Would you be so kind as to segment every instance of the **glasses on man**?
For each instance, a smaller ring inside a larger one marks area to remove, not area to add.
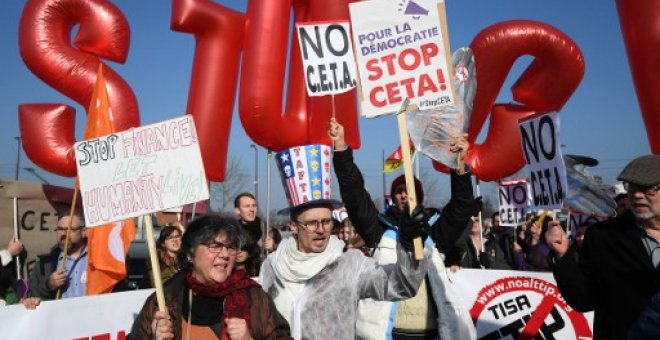
[[[212,242],[207,244],[202,244],[204,245],[208,248],[209,252],[216,254],[226,251],[229,255],[235,255],[237,252],[237,248],[230,244],[228,243]]]
[[[304,229],[311,232],[315,231],[319,229],[319,226],[323,231],[327,231],[331,230],[334,225],[333,220],[330,218],[321,220],[301,221],[294,221]]]
[[[67,227],[63,227],[57,226],[53,231],[57,233],[66,233],[67,229]],[[80,230],[83,228],[81,227],[72,227],[70,228],[71,232],[75,232]]]
[[[625,182],[624,183],[624,189],[628,192],[641,192],[648,196],[654,196],[660,189],[660,185],[648,186],[641,186],[633,183]]]

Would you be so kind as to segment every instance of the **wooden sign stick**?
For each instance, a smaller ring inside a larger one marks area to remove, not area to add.
[[[144,215],[144,220],[146,224],[147,243],[148,245],[149,255],[152,268],[154,283],[156,290],[156,295],[158,307],[159,311],[166,311],[166,307],[163,288],[161,275],[155,241],[154,239],[153,226],[151,214],[146,214],[148,215]]]
[[[407,107],[403,107],[401,112],[397,116],[402,154],[402,159],[406,183],[406,187],[409,210],[411,215],[417,204],[416,193],[415,189],[413,172],[412,168],[407,127],[406,118]],[[414,254],[416,260],[423,260],[423,247],[421,238],[418,237],[413,240]]]
[[[62,269],[66,272],[66,263],[68,251],[72,225],[74,212],[75,212],[75,208],[77,203],[77,198],[79,189],[78,185],[74,185],[74,191],[71,204],[68,225],[67,223],[67,227],[64,246],[62,252],[63,255],[61,265]],[[58,300],[61,298],[62,290],[61,288],[58,288],[55,299]]]

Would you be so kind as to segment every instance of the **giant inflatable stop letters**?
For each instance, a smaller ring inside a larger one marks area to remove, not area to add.
[[[30,70],[46,83],[85,108],[89,106],[100,58],[122,63],[126,60],[130,39],[128,22],[118,8],[109,2],[100,0],[30,0],[26,4],[20,20],[19,33],[19,45],[21,56]],[[21,104],[19,108],[19,124],[26,154],[36,164],[46,170],[62,176],[75,177],[76,169],[73,148],[75,140],[75,109],[63,104]],[[104,71],[115,128],[119,131],[140,125],[137,101],[128,84],[108,66],[104,65]],[[80,26],[72,44],[69,38],[76,23]]]
[[[207,0],[174,0],[172,8],[171,30],[194,34],[196,42],[187,107],[187,112],[195,117],[196,127],[207,179],[213,181],[224,181],[227,154],[238,73],[245,21],[245,15]]]
[[[518,120],[540,113],[560,110],[570,97],[581,81],[584,73],[584,60],[579,48],[569,37],[552,26],[538,22],[523,20],[515,20],[496,24],[485,29],[476,36],[470,46],[475,56],[476,72],[478,79],[477,88],[468,130],[470,143],[474,143],[479,134],[488,115],[492,111],[488,135],[484,143],[472,146],[466,158],[466,162],[481,180],[492,181],[514,174],[525,165],[518,129]],[[493,105],[508,74],[515,61],[523,55],[532,55],[534,60],[511,88],[514,100],[524,105]],[[443,165],[434,162],[434,168],[441,171],[447,171]]]

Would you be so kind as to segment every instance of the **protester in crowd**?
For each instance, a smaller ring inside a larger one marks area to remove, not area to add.
[[[264,224],[261,219],[257,215],[257,201],[253,194],[246,192],[244,192],[237,195],[234,201],[235,211],[238,216],[239,223],[243,228],[249,232],[253,239],[257,242],[261,239],[264,228],[265,230]]]
[[[483,237],[486,239],[491,232],[492,226],[492,219],[489,217],[485,217],[487,218],[482,218],[483,230]]]
[[[262,259],[260,249],[257,243],[245,229],[241,229],[241,232],[239,236],[239,243],[240,245],[236,260],[235,268],[245,270],[247,277],[258,277]]]
[[[227,219],[214,216],[200,216],[189,223],[188,227],[183,236],[179,259],[184,268],[163,286],[167,311],[159,312],[155,293],[148,298],[133,324],[130,337],[138,339],[290,339],[288,325],[275,308],[272,300],[255,281],[246,276],[244,270],[234,270],[237,254],[240,247],[240,227],[234,219]]]
[[[628,163],[618,177],[627,187],[627,195],[632,207],[620,217],[593,225],[588,228],[578,258],[573,247],[569,247],[567,235],[558,222],[553,222],[549,228],[546,238],[554,254],[550,259],[553,266],[553,273],[562,295],[572,308],[580,312],[594,311],[594,338],[604,338],[619,339],[625,338],[628,331],[655,294],[660,290],[659,270],[660,254],[660,155],[647,155],[635,159]]]
[[[493,244],[492,252],[495,254],[490,257],[504,260],[503,262],[499,261],[493,263],[493,269],[510,269],[515,268],[513,249],[515,238],[515,228],[502,226],[500,223],[500,216],[499,212],[494,212],[491,217],[492,221],[492,226],[491,231],[487,237],[487,241]]]
[[[628,199],[628,195],[625,193],[620,193],[614,197],[617,207],[616,205],[616,210],[617,216],[622,216],[629,208],[630,210],[630,200]]]
[[[7,266],[12,261],[14,257],[19,255],[24,249],[23,244],[19,241],[15,235],[9,240],[9,241],[6,249],[0,250],[0,260],[2,267]]]
[[[281,233],[278,229],[274,227],[270,227],[267,232],[267,236],[265,240],[264,247],[267,253],[271,253],[275,251],[280,243],[282,239]]]
[[[513,248],[515,269],[530,271],[549,271],[550,269],[547,259],[550,249],[543,236],[547,230],[552,218],[548,216],[537,216],[530,221],[529,226],[526,231],[526,235],[523,248],[517,241],[513,243]]]
[[[576,246],[578,251],[582,248],[584,240],[584,237],[589,226],[589,224],[583,224],[581,225],[580,225],[576,228],[575,243]]]
[[[415,188],[418,205],[412,216],[425,216],[424,230],[432,236],[428,243],[436,245],[424,248],[432,251],[434,270],[429,271],[416,296],[412,299],[395,304],[370,301],[361,301],[357,336],[370,339],[421,337],[456,339],[475,338],[474,326],[466,310],[457,300],[447,276],[440,252],[454,248],[458,239],[467,227],[475,206],[470,175],[462,163],[457,169],[451,171],[451,199],[439,216],[435,214],[429,218],[423,206],[424,192],[420,181],[415,178]],[[408,212],[408,195],[403,175],[394,180],[391,186],[391,195],[394,204],[386,210],[384,214],[379,214],[365,186],[363,176],[353,160],[353,152],[345,142],[343,126],[332,117],[329,134],[335,148],[333,159],[335,171],[340,185],[341,196],[350,217],[368,247],[375,248],[373,256],[380,265],[387,265],[400,259],[400,254],[395,252],[396,237],[402,238],[401,226],[405,223]],[[451,146],[451,150],[464,159],[469,145],[465,136],[458,136]]]
[[[63,298],[86,296],[87,261],[88,263],[86,231],[82,214],[75,213],[74,215],[64,215],[59,218],[55,231],[58,243],[48,254],[38,255],[37,260],[33,267],[29,280],[29,286],[34,295],[44,300],[54,299],[59,289]],[[65,269],[62,268],[62,261],[64,257],[63,250],[65,246],[68,224],[71,223],[70,234],[65,262]]]
[[[291,325],[293,337],[297,339],[355,339],[358,300],[369,298],[392,301],[409,298],[415,294],[424,276],[428,263],[428,250],[421,261],[416,261],[411,251],[413,238],[422,236],[425,220],[421,214],[404,214],[404,222],[401,227],[401,238],[392,245],[399,256],[387,266],[378,265],[375,260],[354,249],[344,250],[346,244],[331,234],[333,226],[332,210],[341,206],[340,202],[329,199],[329,182],[321,180],[323,186],[317,189],[328,194],[305,201],[296,199],[305,195],[304,191],[289,192],[290,207],[280,212],[290,214],[289,226],[294,236],[282,241],[276,252],[270,254],[262,266],[259,280],[265,289],[273,298],[278,309]],[[289,155],[306,153],[308,160],[311,155],[318,155],[312,162],[328,165],[323,167],[310,167],[308,178],[318,178],[329,173],[323,169],[329,169],[330,147],[314,145],[288,149],[276,155],[283,177],[290,176]],[[307,168],[305,164],[301,164],[300,169]],[[292,188],[285,186],[285,191]]]
[[[516,246],[521,249],[524,253],[527,253],[527,242],[528,226],[528,222],[525,222],[515,228],[514,253],[514,260],[515,258],[515,254]]]
[[[19,251],[16,255],[12,255],[9,262],[0,268],[0,307],[7,305],[16,304],[31,296],[27,282],[27,280],[17,278],[16,262],[18,258],[23,266],[27,257],[27,253],[20,242],[13,236],[7,249],[10,254]]]
[[[175,275],[179,270],[179,264],[177,259],[177,255],[181,245],[181,241],[182,233],[179,228],[173,225],[170,225],[163,228],[156,243],[158,258],[158,262],[160,267],[161,279],[163,283],[167,281]],[[150,281],[150,287],[155,287],[153,272],[153,269],[151,265],[151,261],[148,257],[145,261],[145,268]]]
[[[359,249],[362,251],[365,244],[364,241],[356,231],[344,207],[333,210],[333,218],[338,224],[338,230],[337,237],[345,243],[345,250],[350,249]]]
[[[478,214],[471,217],[469,233],[464,237],[462,236],[457,248],[458,248],[458,259],[453,261],[448,257],[445,263],[450,266],[450,269],[453,273],[462,268],[484,269],[491,267],[491,262],[485,247],[483,247],[484,251],[482,251],[482,244],[483,240],[479,220]]]

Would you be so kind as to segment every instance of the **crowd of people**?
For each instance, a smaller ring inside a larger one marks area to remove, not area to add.
[[[595,338],[646,338],[660,335],[660,200],[660,156],[644,156],[631,161],[617,178],[626,184],[627,195],[618,197],[619,216],[598,224],[577,226],[571,239],[562,224],[546,212],[527,215],[524,223],[516,227],[502,226],[498,212],[482,220],[481,197],[474,198],[469,167],[461,163],[450,174],[450,201],[442,208],[425,207],[423,185],[415,178],[415,196],[409,195],[403,175],[392,181],[390,192],[393,204],[381,212],[376,208],[339,123],[332,118],[328,132],[335,148],[332,158],[342,200],[314,199],[282,210],[290,219],[287,227],[293,236],[284,239],[277,228],[269,227],[258,217],[256,197],[246,192],[235,197],[235,218],[204,215],[183,224],[163,227],[156,243],[166,305],[161,309],[154,294],[148,298],[133,325],[130,336],[136,339],[354,339],[476,339],[476,331],[468,311],[456,299],[447,273],[461,268],[552,271],[563,297],[577,312],[595,311],[594,332]],[[0,253],[2,263],[1,304],[23,303],[28,309],[36,309],[42,300],[85,296],[87,257],[84,218],[78,213],[60,217],[56,230],[57,243],[48,254],[40,255],[27,280],[17,280],[12,268],[25,252],[23,245],[14,236]],[[470,147],[465,136],[458,136],[450,145],[461,160]],[[422,239],[422,258],[414,257],[414,239]],[[153,271],[148,261],[146,275],[154,287]]]

